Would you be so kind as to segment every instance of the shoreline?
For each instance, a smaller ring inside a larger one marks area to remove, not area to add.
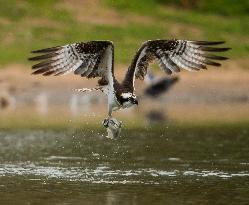
[[[123,111],[115,112],[114,116],[122,120],[130,121],[138,119],[146,123],[147,117],[150,111],[159,111],[165,115],[165,123],[173,121],[178,122],[189,122],[194,121],[206,122],[211,121],[216,122],[232,122],[249,121],[249,72],[246,70],[226,68],[225,66],[220,69],[211,68],[207,71],[193,72],[181,72],[178,76],[180,79],[169,91],[157,100],[154,100],[143,96],[143,91],[147,85],[141,81],[136,81],[136,93],[141,99],[138,108],[130,109]],[[0,121],[1,125],[9,126],[7,122],[21,125],[23,115],[29,122],[26,124],[37,124],[42,119],[53,124],[53,120],[58,124],[64,124],[69,121],[94,121],[97,119],[103,120],[106,116],[106,99],[99,93],[84,94],[73,91],[77,88],[90,87],[95,87],[97,79],[89,80],[73,75],[74,74],[60,77],[52,77],[34,76],[30,74],[32,70],[26,69],[27,65],[9,65],[4,69],[0,69],[0,98],[1,102],[0,117]],[[123,66],[119,65],[116,73],[118,79],[121,79],[127,69]],[[165,76],[161,71],[155,74],[160,77]]]

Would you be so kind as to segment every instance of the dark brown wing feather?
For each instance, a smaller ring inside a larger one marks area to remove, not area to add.
[[[113,76],[113,54],[114,52],[113,43],[109,41],[92,41],[88,42],[83,42],[71,44],[38,50],[31,52],[38,55],[28,59],[34,61],[38,61],[38,63],[32,66],[33,74],[41,74],[45,76],[54,75],[56,76],[66,74],[72,72],[77,75],[81,75],[83,77],[92,78],[97,77],[101,77],[107,81],[109,81],[108,76]],[[107,62],[107,58],[111,58],[112,65],[108,67]],[[110,52],[106,53],[108,47]]]
[[[220,45],[225,43],[222,41],[199,41],[177,40],[152,40],[144,43],[140,48],[136,54],[128,70],[125,78],[122,84],[126,86],[133,92],[135,77],[143,80],[147,72],[148,66],[152,61],[157,60],[162,70],[169,74],[176,72],[180,72],[181,69],[192,71],[197,71],[201,69],[206,69],[207,65],[216,66],[222,65],[217,61],[225,60],[228,58],[221,56],[213,55],[212,52],[223,52],[228,50],[231,48],[221,48],[216,46]]]

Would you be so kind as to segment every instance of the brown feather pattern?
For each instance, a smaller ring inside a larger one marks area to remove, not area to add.
[[[131,93],[134,91],[134,78],[138,78],[143,80],[147,72],[150,63],[156,60],[159,64],[160,68],[168,74],[179,72],[183,69],[191,71],[197,71],[203,69],[207,69],[207,65],[216,66],[220,66],[221,64],[215,61],[225,60],[229,58],[212,54],[216,52],[225,52],[231,48],[216,47],[225,43],[224,41],[199,41],[177,40],[151,40],[144,43],[142,45],[137,52],[133,59],[124,79],[123,84],[124,86],[129,87]]]
[[[225,43],[222,41],[198,41],[176,40],[155,40],[153,41],[149,41],[144,45],[143,53],[141,52],[142,57],[133,64],[135,67],[135,74],[136,78],[143,79],[147,72],[148,62],[146,65],[143,61],[150,62],[154,60],[158,60],[160,67],[167,73],[179,72],[182,68],[190,71],[197,71],[201,69],[206,69],[206,65],[217,66],[222,65],[216,60],[224,60],[228,59],[228,58],[211,54],[211,53],[216,52],[223,52],[228,50],[231,48],[226,48],[214,47]]]
[[[113,51],[113,45],[111,41],[92,41],[88,42],[81,42],[67,45],[63,46],[59,46],[32,51],[33,54],[38,54],[35,56],[28,59],[32,61],[37,61],[38,63],[32,66],[33,74],[41,74],[45,76],[54,75],[56,76],[65,74],[73,71],[77,75],[81,75],[82,77],[93,78],[98,77],[107,78],[105,74],[107,72],[102,70],[107,68],[100,68],[100,62],[106,49],[110,46],[112,47],[112,53]]]

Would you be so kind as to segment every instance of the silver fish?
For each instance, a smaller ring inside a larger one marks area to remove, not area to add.
[[[104,121],[102,123],[103,125],[107,130],[108,135],[105,137],[112,139],[118,138],[120,136],[121,130],[122,122],[114,118],[106,118],[108,119],[104,119]]]

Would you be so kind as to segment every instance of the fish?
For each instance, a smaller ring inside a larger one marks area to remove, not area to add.
[[[106,137],[110,139],[115,139],[119,137],[120,137],[121,129],[122,125],[122,121],[120,121],[115,118],[111,118],[113,117],[109,118],[106,118],[102,123],[105,128],[106,128],[107,132],[108,135]]]

